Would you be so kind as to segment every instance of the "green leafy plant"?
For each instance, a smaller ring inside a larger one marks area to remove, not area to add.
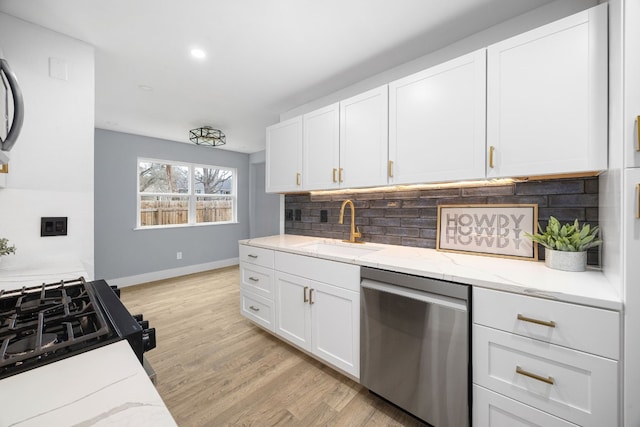
[[[16,250],[16,249],[15,245],[13,245],[9,246],[9,240],[5,238],[0,238],[0,256],[4,256],[10,254],[15,254]]]
[[[560,225],[560,223],[555,217],[551,216],[544,232],[538,222],[539,233],[534,234],[526,233],[524,234],[533,241],[540,244],[549,249],[568,252],[583,252],[590,248],[601,244],[602,240],[598,239],[598,226],[591,228],[589,224],[584,224],[581,228],[577,219],[571,224]]]

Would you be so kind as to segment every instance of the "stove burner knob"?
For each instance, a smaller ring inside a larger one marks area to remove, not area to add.
[[[133,318],[138,322],[140,322],[144,320],[142,314],[136,314],[132,316],[134,317]]]
[[[148,329],[149,327],[149,322],[148,320],[144,320],[142,321],[138,321],[138,324],[144,329]]]
[[[142,335],[143,351],[145,352],[155,348],[156,346],[156,337],[155,328],[150,328],[148,329],[144,329]]]

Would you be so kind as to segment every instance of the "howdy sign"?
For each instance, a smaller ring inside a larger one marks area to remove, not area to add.
[[[533,244],[531,240],[525,237],[525,232],[533,234],[537,220],[537,205],[440,205],[438,210],[437,250],[476,253],[486,255],[521,258],[537,260],[537,245]]]

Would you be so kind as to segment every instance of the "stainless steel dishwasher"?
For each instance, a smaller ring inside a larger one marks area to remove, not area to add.
[[[470,286],[371,268],[361,267],[361,360],[360,382],[368,389],[430,424],[436,427],[467,427],[470,423],[469,387],[470,363],[470,338],[469,334]]]

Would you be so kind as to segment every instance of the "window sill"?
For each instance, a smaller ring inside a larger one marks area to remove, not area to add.
[[[193,224],[182,224],[168,225],[146,226],[136,227],[133,229],[134,231],[147,230],[160,230],[164,229],[185,228],[198,227],[237,224],[240,222],[236,221],[228,221],[226,222],[203,223]]]

